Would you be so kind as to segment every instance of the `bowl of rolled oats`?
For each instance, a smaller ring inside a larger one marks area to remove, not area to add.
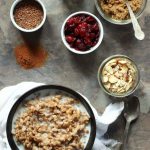
[[[92,110],[90,106],[84,97],[80,93],[76,92],[71,89],[61,86],[55,85],[44,85],[33,89],[29,91],[20,97],[16,102],[11,109],[8,117],[6,129],[8,141],[11,149],[26,150],[71,150],[83,150],[88,149],[86,150],[92,149],[96,134],[96,124],[94,115]]]
[[[139,84],[140,78],[140,74],[137,66],[132,59],[124,55],[114,55],[110,57],[109,57],[103,61],[98,70],[98,81],[100,85],[100,86],[103,90],[103,91],[112,96],[117,97],[125,97],[131,95],[137,88]]]
[[[131,21],[128,9],[126,5],[125,0],[95,0],[95,5],[100,15],[106,20],[111,23],[119,25],[125,25],[131,23]],[[138,18],[143,14],[143,13],[145,9],[147,4],[147,0],[129,0],[130,5],[137,19]]]

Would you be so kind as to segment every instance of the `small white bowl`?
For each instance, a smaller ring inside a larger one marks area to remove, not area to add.
[[[84,11],[80,11],[72,14],[68,17],[67,17],[62,26],[61,31],[61,37],[64,44],[68,49],[69,50],[72,52],[76,53],[77,54],[88,54],[94,51],[98,48],[102,41],[104,33],[102,24],[98,18],[94,15],[91,13]],[[79,51],[71,47],[70,46],[66,40],[65,37],[64,30],[67,20],[74,16],[78,15],[80,14],[84,14],[89,15],[96,19],[96,20],[98,23],[100,30],[100,34],[99,39],[96,45],[92,47],[88,50],[84,51]]]
[[[44,5],[41,0],[34,0],[39,3],[42,8],[43,12],[43,19],[41,23],[39,23],[41,24],[36,27],[32,29],[26,29],[19,26],[16,22],[14,18],[14,13],[13,15],[14,11],[14,10],[16,6],[19,2],[24,1],[22,0],[15,0],[11,7],[10,12],[10,17],[13,24],[18,30],[25,32],[33,32],[38,30],[42,27],[45,22],[46,18],[46,10]]]

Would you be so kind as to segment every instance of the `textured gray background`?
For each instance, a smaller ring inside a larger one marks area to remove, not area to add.
[[[150,149],[150,81],[150,60],[150,10],[150,1],[148,0],[147,8],[142,16],[139,20],[142,28],[146,34],[146,37],[142,42],[135,39],[131,25],[119,26],[111,24],[102,19],[98,13],[94,5],[94,0],[42,0],[46,7],[47,11],[47,20],[42,30],[33,34],[23,34],[15,29],[10,21],[9,14],[10,7],[13,2],[12,0],[0,0],[0,89],[6,86],[16,84],[23,81],[32,81],[43,82],[49,84],[58,84],[67,86],[79,91],[83,94],[88,97],[91,102],[99,112],[102,112],[107,104],[111,102],[111,99],[102,92],[97,81],[97,71],[100,64],[106,57],[116,54],[124,54],[134,59],[136,62],[140,70],[142,83],[135,94],[139,96],[141,107],[141,114],[140,118],[132,127],[128,147],[129,150],[146,150]],[[80,56],[71,53],[66,49],[61,40],[60,32],[62,23],[67,16],[72,13],[81,10],[89,11],[96,14],[101,21],[104,27],[104,38],[102,43],[98,49],[93,53],[89,55]],[[24,38],[31,39],[35,39],[40,41],[49,54],[49,57],[46,65],[41,68],[32,70],[23,70],[16,64],[16,60],[14,56],[13,48],[18,44],[22,43]],[[120,140],[121,140],[124,127],[124,121],[121,116],[116,123],[109,129],[108,135]]]

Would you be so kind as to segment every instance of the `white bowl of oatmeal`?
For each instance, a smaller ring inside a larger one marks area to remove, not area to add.
[[[52,149],[63,150],[69,149],[72,150],[77,149],[81,150],[88,149],[92,149],[96,134],[96,127],[95,118],[92,110],[90,106],[87,102],[85,98],[77,92],[65,87],[56,85],[45,85],[33,89],[29,91],[19,98],[13,106],[10,112],[8,117],[6,130],[7,134],[7,138],[11,149],[25,150],[30,149],[36,150],[37,149],[48,150]]]
[[[95,4],[98,11],[101,16],[106,20],[111,23],[119,25],[123,25],[131,23],[131,21],[129,13],[127,7],[125,3],[125,0],[95,0]],[[147,2],[147,0],[129,0],[130,5],[132,9],[135,14],[135,15],[138,19],[142,14],[146,6]]]
[[[114,55],[110,57],[109,57],[103,61],[98,70],[98,81],[103,91],[112,96],[117,97],[125,97],[131,95],[137,88],[139,84],[140,78],[140,74],[137,66],[132,59],[124,55]]]

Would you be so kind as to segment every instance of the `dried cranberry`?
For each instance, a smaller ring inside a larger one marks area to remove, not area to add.
[[[98,43],[97,42],[96,40],[95,43],[94,41],[92,46],[94,46]]]
[[[75,45],[76,43],[76,46],[82,43],[83,42],[79,39],[77,39]]]
[[[86,34],[86,29],[85,28],[81,28],[79,31],[79,35],[82,37],[84,37]]]
[[[79,24],[83,21],[81,19],[78,15],[77,18],[76,16],[74,20],[75,24],[79,25],[77,24]]]
[[[71,18],[67,20],[67,25],[70,26],[74,25],[74,18]]]
[[[79,31],[78,28],[76,28],[75,27],[74,32],[77,37],[79,35]]]
[[[92,31],[99,31],[99,28],[98,23],[95,23],[92,27]]]
[[[86,17],[85,15],[80,15],[81,21],[84,21]]]
[[[87,29],[88,28],[88,24],[85,22],[84,21],[81,25],[81,28],[83,28]]]
[[[85,49],[86,51],[86,47],[84,43],[79,39],[76,41],[75,47],[76,45],[76,49],[84,51]]]
[[[90,37],[91,39],[95,39],[96,37],[95,33],[90,33]]]
[[[90,38],[90,33],[86,32],[88,33],[86,33],[84,38]]]
[[[86,45],[87,46],[91,47],[92,45],[92,43],[90,39],[89,38],[85,38],[84,42]]]
[[[77,15],[69,19],[68,20],[65,26],[65,30],[66,40],[69,44],[69,45],[77,50],[83,51],[87,50],[93,46],[95,46],[97,43],[99,38],[100,32],[99,26],[95,18],[91,16],[81,14],[83,15]]]
[[[88,25],[87,27],[87,23],[82,23],[80,24],[79,24],[77,28],[79,32],[79,34],[82,38],[83,37],[86,35]]]
[[[96,34],[96,38],[98,38],[100,34],[99,30]]]
[[[86,22],[89,23],[95,23],[96,22],[95,18],[91,17],[93,16],[89,16],[86,18]]]
[[[66,35],[66,41],[69,43],[73,43],[75,40],[76,39],[72,36],[68,35],[67,37]]]
[[[76,25],[75,20],[75,18],[70,18],[67,22],[66,24],[68,28],[68,30],[72,31]]]
[[[87,30],[89,33],[92,32],[92,27],[89,23],[88,25],[88,29]]]

